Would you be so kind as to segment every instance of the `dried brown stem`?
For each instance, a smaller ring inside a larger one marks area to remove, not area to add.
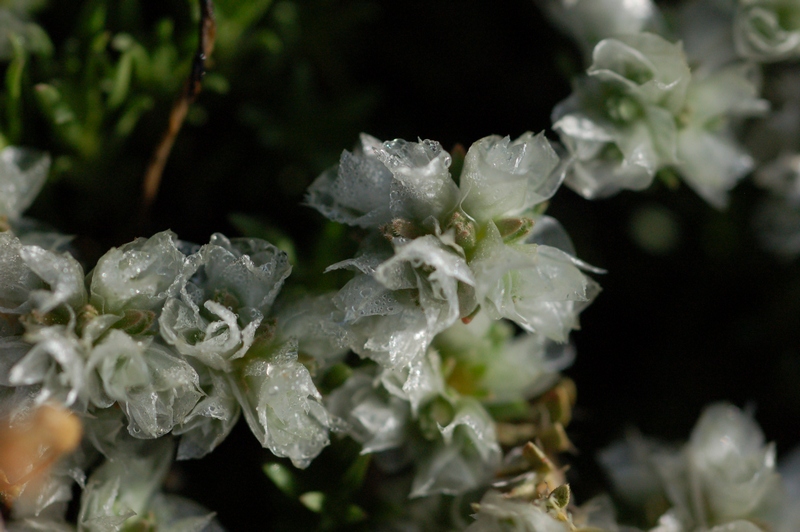
[[[170,113],[168,126],[149,163],[143,182],[143,196],[142,205],[144,213],[148,212],[158,194],[164,168],[176,138],[186,117],[189,107],[196,99],[202,88],[202,80],[205,73],[205,63],[213,50],[216,34],[216,25],[213,12],[213,0],[199,0],[201,11],[198,47],[193,60],[191,71],[180,96],[173,105]]]

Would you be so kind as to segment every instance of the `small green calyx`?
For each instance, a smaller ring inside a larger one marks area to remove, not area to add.
[[[569,484],[563,484],[552,491],[548,498],[551,505],[558,509],[563,509],[567,507],[569,503],[571,495]]]
[[[498,230],[502,238],[505,243],[511,243],[526,238],[531,232],[535,223],[533,219],[525,217],[519,217],[517,218],[509,218],[498,220],[495,223]]]

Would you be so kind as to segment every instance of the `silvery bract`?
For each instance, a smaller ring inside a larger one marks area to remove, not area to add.
[[[619,35],[638,33],[647,29],[653,29],[658,23],[659,15],[658,10],[652,0],[539,0],[544,6],[548,15],[588,53],[602,39]]]
[[[4,216],[11,220],[16,220],[27,207],[31,204],[46,180],[49,170],[51,161],[48,154],[31,149],[14,147],[6,147],[0,153],[0,216]],[[0,12],[0,20],[3,16]]]
[[[461,207],[470,217],[481,221],[523,214],[534,206],[552,197],[564,178],[562,173],[554,172],[559,162],[559,158],[542,132],[536,136],[529,132],[512,141],[508,137],[490,136],[475,142],[470,148],[466,156],[460,180],[462,195]]]
[[[501,454],[496,438],[494,423],[491,417],[477,401],[471,398],[462,398],[452,402],[453,416],[450,422],[443,426],[437,422],[436,426],[442,438],[417,458],[416,472],[409,497],[419,497],[438,493],[449,494],[459,494],[484,484],[491,476],[499,465]]]
[[[240,417],[241,409],[233,393],[228,380],[223,373],[206,367],[199,367],[198,371],[201,389],[205,394],[179,424],[174,427],[172,433],[181,436],[177,454],[177,460],[201,458],[217,447],[228,435]]]
[[[578,315],[591,301],[600,290],[596,283],[584,275],[567,254],[555,248],[530,244],[504,244],[497,227],[492,223],[488,223],[486,236],[479,244],[470,265],[476,280],[475,288],[478,301],[494,319],[506,318],[515,322],[528,331],[539,333],[559,342],[566,341],[569,331],[579,327]]]
[[[567,147],[573,160],[565,183],[587,198],[608,196],[622,189],[642,189],[648,186],[659,168],[677,163],[677,128],[674,117],[682,110],[691,76],[681,44],[673,44],[654,34],[642,33],[603,40],[594,48],[592,65],[587,72],[588,76],[577,81],[574,94],[553,110],[554,127]]]
[[[149,526],[170,532],[208,532],[220,530],[219,525],[212,521],[214,516],[195,504],[188,503],[158,494],[158,490],[168,472],[172,457],[173,445],[170,439],[161,439],[142,443],[137,449],[117,456],[101,465],[91,476],[81,498],[78,527],[81,532],[108,532],[131,529],[135,526]],[[169,512],[170,506],[174,510],[180,509],[181,513]]]
[[[745,58],[763,62],[783,60],[800,57],[800,5],[794,0],[738,0],[735,22],[735,38],[738,51]]]
[[[393,177],[389,170],[377,156],[377,152],[381,147],[381,141],[363,133],[360,138],[360,144],[352,153],[345,150],[336,169],[324,173],[308,188],[307,202],[328,218],[337,222],[364,227],[377,227],[390,221],[392,217],[389,200]]]
[[[231,371],[230,361],[243,357],[253,343],[258,328],[291,270],[286,254],[265,241],[257,239],[236,239],[232,241],[220,234],[211,236],[211,241],[191,257],[193,268],[198,270],[180,290],[180,297],[170,297],[165,303],[159,322],[162,336],[183,355],[195,357],[211,368],[222,371]]]
[[[730,122],[733,118],[742,118],[762,115],[770,108],[767,102],[759,98],[760,87],[757,81],[758,74],[751,65],[738,64],[720,69],[702,78],[695,78],[689,87],[686,99],[686,110],[681,116],[681,126],[677,139],[677,155],[680,162],[676,166],[684,181],[709,203],[717,207],[724,207],[727,202],[727,191],[755,167],[753,159],[735,140]]]
[[[432,340],[433,336],[455,322],[459,317],[461,309],[459,301],[459,283],[474,287],[475,281],[464,257],[459,253],[457,248],[450,247],[433,235],[426,235],[410,241],[395,238],[395,255],[377,267],[374,276],[377,281],[392,291],[413,290],[426,319],[427,327],[427,345]]]
[[[347,434],[362,445],[362,454],[379,452],[400,447],[409,437],[410,409],[407,402],[386,392],[380,385],[379,381],[369,371],[356,371],[347,380],[344,385],[333,391],[327,399],[326,404],[332,414],[339,416],[347,422]]]
[[[351,337],[347,328],[343,326],[343,313],[333,302],[334,294],[329,293],[324,295],[293,298],[289,301],[284,300],[282,305],[274,310],[279,334],[287,338],[292,337],[297,339],[299,352],[314,358],[315,362],[323,369],[342,359],[350,349]]]
[[[748,416],[730,405],[718,404],[706,409],[693,431],[686,451],[693,490],[692,497],[699,521],[714,524],[741,518],[775,519],[771,512],[781,504],[782,493],[779,476],[776,471],[775,444],[765,444],[763,435],[757,424]]]
[[[91,304],[103,313],[120,313],[127,309],[148,310],[159,310],[167,298],[177,296],[192,271],[191,266],[185,254],[178,249],[176,235],[170,231],[165,231],[148,238],[139,238],[118,248],[113,248],[100,258],[91,274],[90,295]]]
[[[306,367],[298,361],[296,341],[293,340],[252,353],[238,361],[234,372],[226,374],[235,397],[242,407],[245,419],[262,446],[269,448],[275,455],[289,457],[297,467],[306,467],[329,442],[328,432],[332,422],[330,416],[321,403],[322,397],[316,388]]]
[[[177,424],[182,423],[202,396],[197,373],[186,361],[178,357],[165,347],[149,339],[136,341],[122,331],[112,330],[90,353],[86,370],[96,370],[103,387],[95,395],[92,400],[98,407],[108,408],[115,402],[119,403],[129,420],[128,431],[134,436],[140,438],[156,438],[169,432]]]
[[[1,232],[0,237],[0,312],[16,314],[24,314],[34,309],[43,314],[48,313],[62,304],[67,304],[75,310],[85,303],[87,297],[83,279],[83,270],[79,263],[68,253],[57,254],[38,247],[23,245],[17,237],[8,232]]]
[[[390,209],[394,217],[421,222],[427,221],[430,217],[439,218],[453,210],[459,199],[458,187],[451,178],[448,169],[452,159],[437,141],[423,140],[418,143],[397,139],[385,142],[377,152],[377,156],[391,172],[394,178],[390,192]]]
[[[309,188],[307,200],[310,205],[332,220],[363,227],[378,227],[396,218],[425,222],[430,217],[440,217],[455,208],[458,197],[458,188],[450,177],[448,169],[451,161],[449,154],[435,141],[425,140],[418,143],[399,139],[382,143],[372,137],[362,134],[360,147],[352,153],[345,151],[336,170],[323,173]]]

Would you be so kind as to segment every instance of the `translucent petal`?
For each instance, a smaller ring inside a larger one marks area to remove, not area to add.
[[[78,309],[86,300],[86,292],[84,284],[82,267],[69,253],[57,254],[35,246],[24,246],[12,233],[4,232],[0,234],[0,311],[17,314],[27,313],[34,308],[45,314],[63,303]]]
[[[79,340],[70,327],[57,325],[33,330],[25,336],[26,341],[34,345],[28,352],[12,369],[9,375],[9,381],[16,386],[23,385],[42,384],[37,400],[42,402],[51,397],[67,405],[71,405],[84,398],[87,392],[85,373],[85,347]]]
[[[160,436],[170,431],[176,425],[182,423],[203,395],[199,387],[197,374],[189,364],[174,355],[167,349],[157,344],[151,344],[145,352],[151,381],[144,389],[129,390],[127,400],[123,406],[129,420],[128,430],[134,437],[150,438]]]
[[[360,138],[360,145],[353,152],[343,151],[339,165],[335,170],[329,170],[316,179],[309,188],[306,198],[306,202],[331,220],[361,227],[377,227],[391,221],[392,215],[389,207],[392,173],[377,157],[377,151],[381,146],[380,141],[363,133]]]
[[[578,313],[588,305],[599,290],[596,284],[582,273],[570,260],[566,260],[558,249],[547,253],[540,253],[538,249],[546,247],[528,244],[518,245],[504,245],[495,225],[490,223],[485,237],[480,243],[469,265],[476,277],[476,295],[490,315],[496,318],[504,317],[510,319],[531,332],[537,332],[559,342],[565,342],[570,329],[578,328]]]
[[[658,21],[658,10],[652,0],[540,0],[545,7],[549,16],[588,52],[602,39],[618,35],[639,33],[647,29],[654,29]]]
[[[687,88],[691,79],[691,73],[681,43],[674,44],[655,34],[643,32],[634,34],[616,36],[599,42],[593,52],[593,62],[587,73],[604,83],[619,87],[626,93],[643,103],[660,106],[672,113],[678,113],[683,106]]]
[[[38,194],[46,179],[50,168],[51,160],[48,154],[31,149],[15,147],[6,147],[0,153],[0,216],[5,216],[11,220],[16,220],[30,205]]]
[[[100,258],[91,275],[91,303],[103,313],[119,313],[125,309],[158,310],[166,299],[177,295],[193,271],[193,266],[178,248],[175,234],[170,231],[164,231],[148,239],[140,238],[119,248],[113,248]]]
[[[691,474],[697,478],[703,491],[702,496],[707,503],[709,513],[717,522],[750,517],[766,517],[773,508],[781,503],[782,494],[779,476],[776,471],[774,444],[765,445],[763,434],[757,424],[749,417],[731,405],[717,404],[706,409],[692,432],[688,452]]]
[[[156,493],[148,508],[158,525],[158,532],[224,532],[223,528],[215,518],[215,514],[210,512],[199,504],[186,498],[171,494]]]
[[[164,438],[142,443],[136,453],[126,453],[118,455],[114,461],[107,461],[93,472],[82,495],[78,519],[79,530],[90,532],[105,532],[121,530],[125,523],[134,524],[133,516],[144,516],[153,497],[168,472],[174,448],[171,439]]]
[[[276,311],[275,316],[279,333],[285,337],[292,337],[297,339],[299,352],[309,355],[315,358],[321,367],[325,367],[339,360],[349,351],[350,335],[342,323],[343,318],[342,313],[333,302],[334,293],[319,296],[293,299]],[[351,308],[346,303],[344,308]]]
[[[231,371],[231,361],[242,357],[253,344],[256,331],[262,320],[260,314],[242,328],[236,314],[219,303],[207,299],[202,306],[209,312],[205,315],[217,320],[211,321],[202,316],[199,310],[178,299],[168,299],[159,318],[160,332],[166,342],[174,346],[181,355],[195,357],[211,368],[222,371]]]
[[[752,170],[755,164],[751,156],[727,134],[712,134],[701,129],[685,129],[678,137],[678,155],[681,162],[678,167],[684,181],[710,204],[718,208],[724,208],[727,204],[729,191],[746,175]]]
[[[419,301],[425,313],[431,333],[436,334],[455,322],[460,312],[458,289],[459,282],[474,286],[475,282],[473,276],[464,258],[433,235],[426,235],[396,246],[394,256],[380,265],[375,272],[375,279],[391,290],[399,290],[409,288],[417,288],[419,295]]]
[[[347,380],[344,385],[334,390],[326,400],[326,404],[331,413],[344,419],[348,425],[347,432],[353,439],[362,444],[362,454],[378,452],[400,447],[408,438],[410,412],[407,402],[381,390],[374,376],[370,372],[357,370]]]
[[[460,187],[462,191],[462,207],[467,214],[478,220],[520,215],[536,205],[550,198],[556,191],[564,177],[562,173],[554,172],[560,160],[542,132],[535,136],[529,132],[512,141],[507,137],[490,136],[478,141],[471,146],[466,156],[460,180]]]
[[[462,493],[483,484],[489,479],[500,461],[500,448],[496,441],[494,424],[488,413],[473,399],[462,399],[457,406],[453,421],[445,427],[440,427],[443,438],[433,449],[420,457],[409,497],[427,496],[435,493],[452,494]]]
[[[734,25],[734,33],[737,50],[743,57],[756,61],[767,62],[782,60],[800,57],[800,7],[796,2],[788,1],[760,0],[739,0]]]
[[[204,278],[198,284],[205,289],[207,296],[212,296],[209,292],[227,290],[238,300],[239,306],[253,308],[265,313],[269,310],[284,282],[291,272],[287,254],[264,240],[243,238],[228,240],[224,235],[217,233],[211,236],[210,243],[199,250],[200,260],[198,265],[203,267],[200,273]]]
[[[441,360],[435,351],[429,349],[424,355],[416,358],[407,365],[399,368],[384,369],[380,375],[380,380],[384,387],[393,395],[406,401],[410,404],[412,415],[417,416],[420,406],[436,397],[445,393],[445,385],[441,371]]]
[[[227,375],[233,392],[242,407],[245,418],[252,431],[262,445],[277,455],[290,458],[296,467],[306,467],[329,442],[328,431],[331,425],[330,416],[321,403],[321,396],[312,382],[309,372],[297,359],[296,342],[288,342],[274,348],[272,353],[255,356],[249,356],[239,362],[240,366],[236,372]]]
[[[228,381],[224,375],[213,370],[206,369],[201,374],[201,387],[206,395],[196,404],[192,410],[184,419],[182,423],[174,427],[173,434],[182,436],[180,440],[177,455],[178,460],[201,458],[217,447],[228,435],[235,425],[239,418],[241,410]]]
[[[448,169],[452,159],[437,141],[423,140],[418,143],[397,139],[392,141],[386,141],[377,152],[378,157],[392,173],[393,177],[390,194],[390,209],[393,217],[422,222],[431,217],[438,219],[451,212],[455,208],[459,198],[458,187],[450,176]]]

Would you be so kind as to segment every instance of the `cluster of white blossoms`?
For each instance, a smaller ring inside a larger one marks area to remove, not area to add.
[[[242,413],[262,446],[304,468],[328,443],[331,420],[307,368],[298,361],[296,337],[280,335],[270,308],[291,270],[286,254],[261,239],[230,239],[215,233],[208,244],[197,246],[181,242],[169,230],[107,251],[88,274],[69,252],[52,249],[66,241],[34,230],[19,216],[43,181],[50,159],[18,148],[6,148],[0,155],[5,166],[0,171],[0,187],[5,191],[2,215],[12,229],[0,233],[0,343],[3,352],[0,367],[0,412],[10,430],[24,430],[42,407],[60,406],[80,417],[85,435],[83,446],[52,471],[45,481],[27,481],[27,475],[3,480],[25,495],[14,508],[9,530],[57,529],[76,480],[83,488],[78,524],[79,530],[106,531],[146,521],[164,530],[187,531],[216,530],[218,526],[205,511],[193,518],[197,506],[156,493],[176,450],[172,436],[178,436],[177,459],[199,458],[213,450],[228,434]],[[96,463],[100,454],[108,461],[85,478],[83,470]]]
[[[63,407],[80,418],[84,435],[80,450],[64,457],[39,481],[10,477],[7,483],[25,495],[14,505],[10,530],[71,529],[63,517],[75,481],[83,488],[77,525],[80,530],[104,531],[156,522],[161,530],[215,530],[213,518],[188,502],[163,495],[158,489],[175,452],[178,459],[201,458],[222,442],[242,414],[262,446],[304,468],[328,445],[331,430],[348,434],[387,471],[414,470],[410,497],[461,493],[486,486],[500,466],[502,455],[496,421],[486,408],[518,408],[552,388],[574,356],[567,336],[600,288],[583,271],[596,270],[575,258],[571,243],[559,223],[539,212],[563,181],[563,165],[544,136],[527,133],[517,140],[487,136],[467,151],[457,181],[448,173],[452,158],[437,142],[378,141],[364,134],[357,150],[343,153],[339,167],[322,175],[309,189],[308,202],[330,218],[363,228],[358,255],[328,268],[354,270],[354,277],[337,292],[275,302],[291,270],[286,254],[264,240],[215,235],[202,247],[181,241],[169,230],[110,249],[89,272],[66,250],[68,239],[39,231],[21,216],[47,175],[50,160],[42,154],[10,146],[1,153],[0,188],[6,191],[2,213],[7,227],[0,235],[1,413],[11,431],[31,423],[40,408]],[[314,382],[352,350],[365,360],[324,399]],[[549,416],[538,424],[563,435],[563,426]],[[511,321],[527,332],[516,337]]]
[[[735,0],[689,0],[663,14],[651,0],[541,0],[549,13],[583,48],[590,65],[585,75],[574,80],[574,94],[553,109],[553,124],[572,159],[566,183],[586,198],[605,197],[624,189],[639,190],[648,187],[658,173],[675,172],[712,206],[725,207],[728,190],[758,166],[751,146],[746,145],[739,126],[746,118],[770,118],[770,102],[762,98],[762,64],[800,58],[800,5],[793,1]]]
[[[665,18],[650,0],[543,0],[548,12],[581,43],[590,67],[574,84],[574,93],[553,110],[553,126],[564,146],[554,148],[542,133],[478,139],[465,154],[448,154],[437,141],[380,141],[367,135],[309,187],[306,202],[329,219],[355,228],[360,247],[355,256],[329,266],[326,271],[350,270],[353,277],[336,292],[288,297],[279,294],[292,269],[287,254],[265,240],[212,235],[207,245],[193,245],[166,231],[110,249],[88,270],[68,251],[69,239],[22,217],[48,176],[50,157],[29,149],[7,146],[0,154],[0,492],[14,500],[6,530],[215,532],[222,529],[212,514],[192,502],[160,491],[173,459],[199,459],[219,446],[242,416],[262,446],[303,469],[331,442],[331,434],[352,438],[382,471],[407,479],[402,495],[420,501],[470,494],[478,500],[468,531],[585,532],[635,530],[618,525],[608,497],[576,506],[555,455],[572,447],[564,431],[576,397],[571,382],[558,374],[574,360],[569,336],[600,289],[587,272],[603,273],[578,259],[565,230],[543,210],[563,182],[589,199],[647,187],[659,173],[674,172],[711,204],[724,207],[730,187],[755,168],[759,181],[800,210],[800,103],[797,79],[777,68],[765,83],[782,114],[773,116],[761,94],[761,64],[800,58],[800,2],[788,0],[690,0]],[[621,498],[632,506],[661,508],[649,532],[786,532],[800,528],[800,460],[788,461],[780,478],[774,452],[752,420],[729,405],[708,408],[684,449],[673,449],[636,437],[605,451],[601,457]],[[30,463],[6,457],[7,442],[41,433],[42,411],[80,420],[76,449],[51,436],[41,440]],[[67,507],[76,484],[82,489],[75,525],[66,521]],[[744,138],[737,127],[742,118],[767,117]],[[800,215],[777,227],[767,213],[765,221],[788,234]],[[412,531],[424,515],[398,523]],[[341,377],[333,387],[325,377],[335,372]]]
[[[337,168],[320,176],[310,187],[307,202],[330,219],[363,228],[363,239],[357,256],[327,268],[354,270],[354,277],[332,297],[326,326],[343,346],[374,363],[358,369],[327,401],[331,412],[347,422],[347,432],[363,445],[364,452],[383,452],[376,459],[386,470],[397,470],[412,463],[416,472],[411,489],[411,497],[441,493],[456,494],[484,485],[499,465],[501,455],[494,423],[484,405],[520,402],[542,393],[556,382],[558,371],[570,363],[572,351],[567,343],[569,332],[578,327],[578,316],[600,289],[583,271],[596,270],[575,258],[571,243],[558,222],[535,211],[553,195],[563,180],[563,164],[544,136],[527,133],[515,140],[493,136],[478,140],[465,155],[459,177],[450,175],[451,156],[436,142],[380,141],[364,134],[354,152],[344,152]],[[508,322],[514,322],[528,333],[515,339]]]

